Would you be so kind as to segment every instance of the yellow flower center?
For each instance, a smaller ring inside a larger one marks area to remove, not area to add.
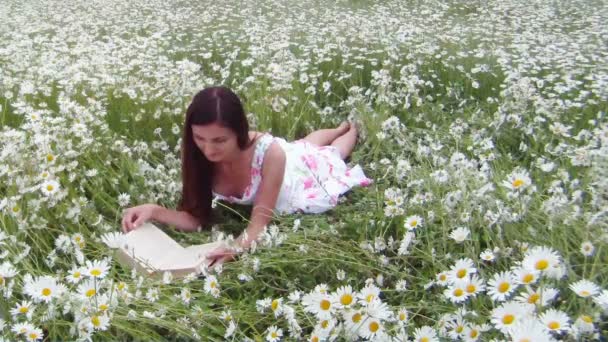
[[[4,279],[1,275],[0,277],[0,286],[3,286],[4,284]]]
[[[593,321],[592,317],[591,317],[587,315],[582,315],[581,318],[584,322],[589,323],[593,323]]]
[[[415,227],[417,224],[418,223],[417,220],[412,220],[410,224],[411,227]]]
[[[331,304],[329,300],[323,299],[320,303],[320,308],[325,311],[329,310],[331,306]]]
[[[310,341],[313,342],[319,342],[319,338],[317,336],[313,336]]]
[[[274,311],[276,311],[279,305],[279,301],[276,299],[272,301],[271,305],[271,309]]]
[[[23,306],[19,308],[19,312],[23,314],[27,313],[29,311],[28,307],[24,306]]]
[[[31,332],[29,335],[29,339],[31,340],[35,340],[39,338],[39,335],[35,332]]]
[[[515,316],[511,314],[505,314],[507,315],[503,316],[502,321],[503,324],[512,324],[515,318]]]
[[[357,323],[361,321],[362,317],[361,313],[355,313],[352,317],[352,319],[353,323]]]
[[[472,329],[469,334],[470,337],[472,338],[476,338],[479,334],[478,330],[474,329]]]
[[[46,158],[47,162],[52,162],[55,158],[52,154],[48,153],[50,154],[47,154]]]
[[[454,289],[453,294],[455,297],[459,297],[463,295],[464,293],[465,292],[461,289],[459,288],[455,288],[457,289]]]
[[[99,269],[94,269],[90,271],[90,274],[95,277],[97,277],[101,275],[101,270]]]
[[[540,299],[540,295],[536,293],[532,293],[528,298],[527,302],[530,304],[534,304]]]
[[[537,270],[541,270],[541,271],[546,269],[549,265],[548,261],[543,259],[536,262],[535,267]]]
[[[399,320],[401,321],[405,321],[407,318],[407,314],[406,314],[402,312],[402,313],[399,314]]]
[[[19,206],[16,205],[11,208],[11,210],[15,213],[19,212],[20,210]]]
[[[120,284],[119,282],[118,288],[119,290],[123,290],[126,286],[126,283],[122,282]]]
[[[431,340],[427,337],[423,337],[418,340],[421,342],[428,342]]]
[[[88,290],[87,290],[85,294],[87,297],[91,297],[95,295],[96,294],[96,290],[94,289],[90,289]]]
[[[369,330],[373,333],[375,333],[380,327],[379,323],[375,321],[372,321],[369,325]]]
[[[517,188],[521,187],[524,183],[524,181],[523,180],[518,178],[518,179],[513,180],[512,182],[512,186],[517,189]]]
[[[98,316],[95,316],[91,317],[91,322],[95,327],[99,327],[101,324],[101,322]]]
[[[529,273],[525,275],[524,275],[522,279],[523,283],[527,284],[531,283],[534,279],[534,275],[530,273]]]
[[[322,328],[324,328],[324,329],[328,327],[329,325],[329,321],[327,320],[323,320],[321,323]]]
[[[498,287],[498,291],[501,293],[504,293],[508,291],[510,288],[510,284],[506,282],[502,282]]]
[[[461,325],[460,325],[456,327],[455,330],[457,333],[461,333],[464,329],[465,328]]]
[[[466,291],[469,293],[475,293],[476,291],[476,286],[473,284],[469,284],[468,286],[467,284]]]
[[[343,294],[340,299],[340,303],[345,306],[351,304],[353,299],[352,295],[348,294]]]
[[[369,303],[371,303],[374,298],[374,295],[372,294],[370,294],[366,296],[366,301]]]
[[[77,279],[81,278],[81,273],[77,271],[73,273],[73,278]]]
[[[552,330],[555,330],[560,328],[560,326],[559,322],[555,321],[552,321],[548,323],[548,328]]]
[[[43,288],[41,292],[43,296],[47,297],[51,295],[52,292],[51,289],[47,288]]]
[[[110,307],[106,304],[101,304],[100,303],[99,308],[101,311],[105,311]]]
[[[580,291],[579,295],[583,297],[587,297],[590,296],[590,292],[585,290],[581,290],[583,291]]]
[[[46,186],[47,191],[51,192],[51,191],[55,190],[54,189],[53,185],[49,184]]]
[[[273,331],[271,334],[271,337],[274,339],[278,338],[278,334],[277,333]]]
[[[519,342],[532,342],[527,338],[522,338],[524,339],[520,339]]]
[[[462,269],[458,270],[456,274],[457,278],[464,278],[467,274],[467,273],[466,269]]]
[[[216,288],[217,285],[215,281],[213,281],[210,283],[210,287],[212,288]]]
[[[441,274],[439,277],[439,278],[441,281],[445,281],[447,278],[448,277],[444,274]]]

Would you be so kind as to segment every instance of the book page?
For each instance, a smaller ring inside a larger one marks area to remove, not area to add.
[[[161,229],[150,223],[145,223],[139,228],[131,231],[125,235],[125,239],[122,248],[126,254],[133,257],[142,263],[147,265],[155,269],[160,269],[160,267],[166,263],[167,257],[174,258],[173,256],[181,252],[184,248],[161,230]]]
[[[194,270],[197,267],[207,262],[206,255],[209,252],[222,245],[222,241],[215,242],[199,245],[195,245],[187,247],[165,256],[164,262],[159,266],[159,270],[167,270],[190,269]]]

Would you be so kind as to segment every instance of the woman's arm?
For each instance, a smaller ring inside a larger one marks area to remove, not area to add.
[[[200,227],[202,223],[197,218],[185,211],[181,211],[173,210],[157,205],[154,210],[152,219],[159,221],[166,224],[173,225],[179,230],[188,231],[196,231]]]
[[[186,231],[195,231],[202,223],[195,217],[184,211],[171,210],[156,204],[142,204],[128,209],[124,211],[122,221],[122,230],[125,233],[137,228],[148,220],[155,220],[159,222],[176,226],[178,229]]]
[[[262,179],[254,203],[249,224],[245,231],[237,240],[242,248],[250,248],[252,241],[256,240],[266,225],[270,223],[284,177],[286,158],[285,153],[278,143],[273,143],[266,152],[264,159],[262,170]]]

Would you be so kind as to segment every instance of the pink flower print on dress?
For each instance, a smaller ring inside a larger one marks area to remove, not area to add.
[[[307,167],[314,171],[315,170],[317,169],[317,163],[315,157],[309,154],[306,154],[301,157],[302,159],[305,163]]]
[[[259,175],[260,175],[260,169],[256,167],[252,167],[251,170],[251,177],[255,177]]]
[[[305,179],[303,183],[304,185],[304,190],[308,189],[312,187],[314,183],[314,178],[310,177],[306,179]]]
[[[315,192],[311,193],[309,193],[306,198],[309,199],[313,199],[317,197],[317,193]]]
[[[370,179],[364,179],[360,181],[360,186],[361,186],[365,187],[370,185],[372,183]]]

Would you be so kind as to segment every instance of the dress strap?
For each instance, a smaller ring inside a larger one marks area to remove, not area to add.
[[[273,143],[274,139],[272,135],[266,133],[261,136],[257,139],[259,139],[256,143],[252,165],[252,167],[261,170],[265,153],[269,146]]]

